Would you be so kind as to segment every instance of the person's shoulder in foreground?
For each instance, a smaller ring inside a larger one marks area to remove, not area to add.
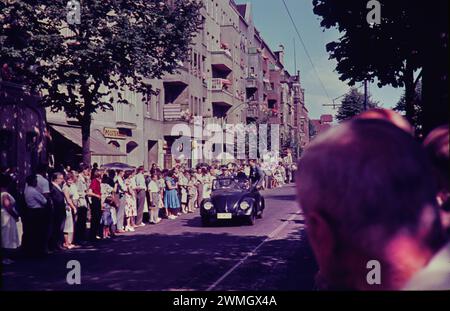
[[[409,281],[404,287],[403,290],[450,290],[450,242],[443,247],[437,253],[430,261],[427,266],[413,276]]]
[[[438,289],[450,289],[448,273],[450,268],[447,238],[441,225],[436,199],[437,189],[430,162],[421,145],[406,131],[385,120],[359,119],[345,122],[328,130],[314,139],[298,163],[301,168],[297,174],[297,190],[300,205],[305,215],[307,233],[320,270],[320,278],[327,289],[365,290]],[[373,282],[369,278],[369,263],[378,263],[380,278]]]

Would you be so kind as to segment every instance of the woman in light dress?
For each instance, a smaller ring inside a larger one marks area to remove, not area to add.
[[[1,248],[7,250],[15,249],[20,246],[20,242],[17,225],[17,221],[19,220],[19,216],[16,207],[16,202],[12,195],[7,190],[9,186],[10,182],[10,178],[5,175],[0,175],[0,187],[1,195],[0,199],[1,207]],[[3,264],[9,264],[13,262],[5,257],[2,261]]]
[[[126,224],[125,231],[135,231],[134,227],[135,229],[134,219],[137,215],[136,197],[135,194],[133,186],[133,177],[134,173],[127,171],[125,175],[125,184],[126,188],[125,197],[126,203],[125,208]]]
[[[63,188],[63,192],[65,197],[66,205],[66,217],[64,227],[64,242],[63,247],[67,249],[71,249],[77,247],[73,244],[74,226],[74,216],[76,213],[76,205],[79,199],[79,193],[75,183],[75,176],[71,173],[67,173],[65,179],[66,179],[66,183]]]
[[[175,174],[173,170],[171,170],[167,175],[165,179],[166,186],[165,190],[164,199],[164,205],[168,208],[169,214],[168,218],[171,219],[176,219],[180,209],[180,202],[178,197],[178,193],[177,191],[178,185],[174,178],[174,174]]]

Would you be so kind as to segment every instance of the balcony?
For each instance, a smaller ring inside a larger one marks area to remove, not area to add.
[[[121,97],[129,102],[126,104],[121,104],[116,102],[115,105],[114,109],[116,116],[116,125],[127,128],[136,128],[138,123],[139,116],[138,103],[138,94],[134,91],[126,90],[123,92],[121,92]],[[115,100],[117,101],[120,97],[117,91],[114,95]]]
[[[233,70],[233,61],[232,56],[230,51],[225,49],[215,51],[211,51],[211,65],[221,71],[229,72]]]
[[[246,80],[246,88],[251,89],[257,89],[258,87],[258,82],[255,75],[251,76],[249,76]]]
[[[258,104],[249,103],[248,107],[246,111],[246,116],[247,118],[258,119],[260,115],[260,110]]]
[[[233,105],[233,97],[232,93],[228,91],[228,88],[231,84],[230,80],[218,78],[214,78],[210,80],[210,82],[208,88],[212,93],[212,97],[211,101],[214,103],[222,103],[226,105]]]
[[[268,100],[274,101],[278,102],[278,101],[280,98],[280,93],[279,95],[276,91],[272,90],[267,92],[268,98]]]
[[[163,76],[163,79],[164,83],[175,85],[183,86],[187,86],[189,85],[189,81],[190,79],[188,69],[184,67],[179,67],[177,72],[176,72],[172,74],[167,74]]]
[[[269,108],[268,112],[267,113],[267,122],[270,124],[280,124],[280,114],[277,109],[273,108]]]
[[[182,114],[181,105],[179,104],[165,104],[163,107],[163,115],[164,121],[178,121],[182,120]]]

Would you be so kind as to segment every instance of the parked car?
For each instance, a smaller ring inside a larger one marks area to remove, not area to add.
[[[200,213],[203,226],[210,226],[213,222],[223,220],[243,220],[250,225],[254,225],[256,218],[261,218],[265,207],[265,202],[264,197],[260,194],[259,189],[251,184],[248,178],[225,177],[214,179],[211,197],[202,201],[200,208]]]

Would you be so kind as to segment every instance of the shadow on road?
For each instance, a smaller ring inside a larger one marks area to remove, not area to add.
[[[209,227],[242,227],[249,226],[245,223],[245,219],[234,219],[232,220],[217,220],[213,221]],[[183,222],[182,226],[198,228],[202,228],[204,227],[201,222],[201,217],[199,216],[194,218],[183,220]]]
[[[263,196],[266,200],[270,198],[270,199],[275,200],[295,201],[296,199],[296,195],[288,195],[282,194],[278,195],[274,194],[267,194]]]
[[[68,251],[51,255],[44,259],[36,260],[22,259],[11,265],[3,266],[1,289],[7,290],[204,290],[234,265],[265,238],[260,236],[236,236],[228,234],[198,233],[185,233],[178,235],[169,235],[153,233],[123,236],[112,241],[101,241],[94,247]],[[258,251],[256,255],[251,257],[238,269],[230,275],[218,289],[243,290],[312,290],[312,282],[316,269],[314,260],[302,232],[294,232],[285,239],[267,241]],[[69,260],[78,260],[81,265],[81,285],[68,285],[65,280],[69,270],[66,265]],[[197,225],[198,219],[190,220],[188,225]]]

